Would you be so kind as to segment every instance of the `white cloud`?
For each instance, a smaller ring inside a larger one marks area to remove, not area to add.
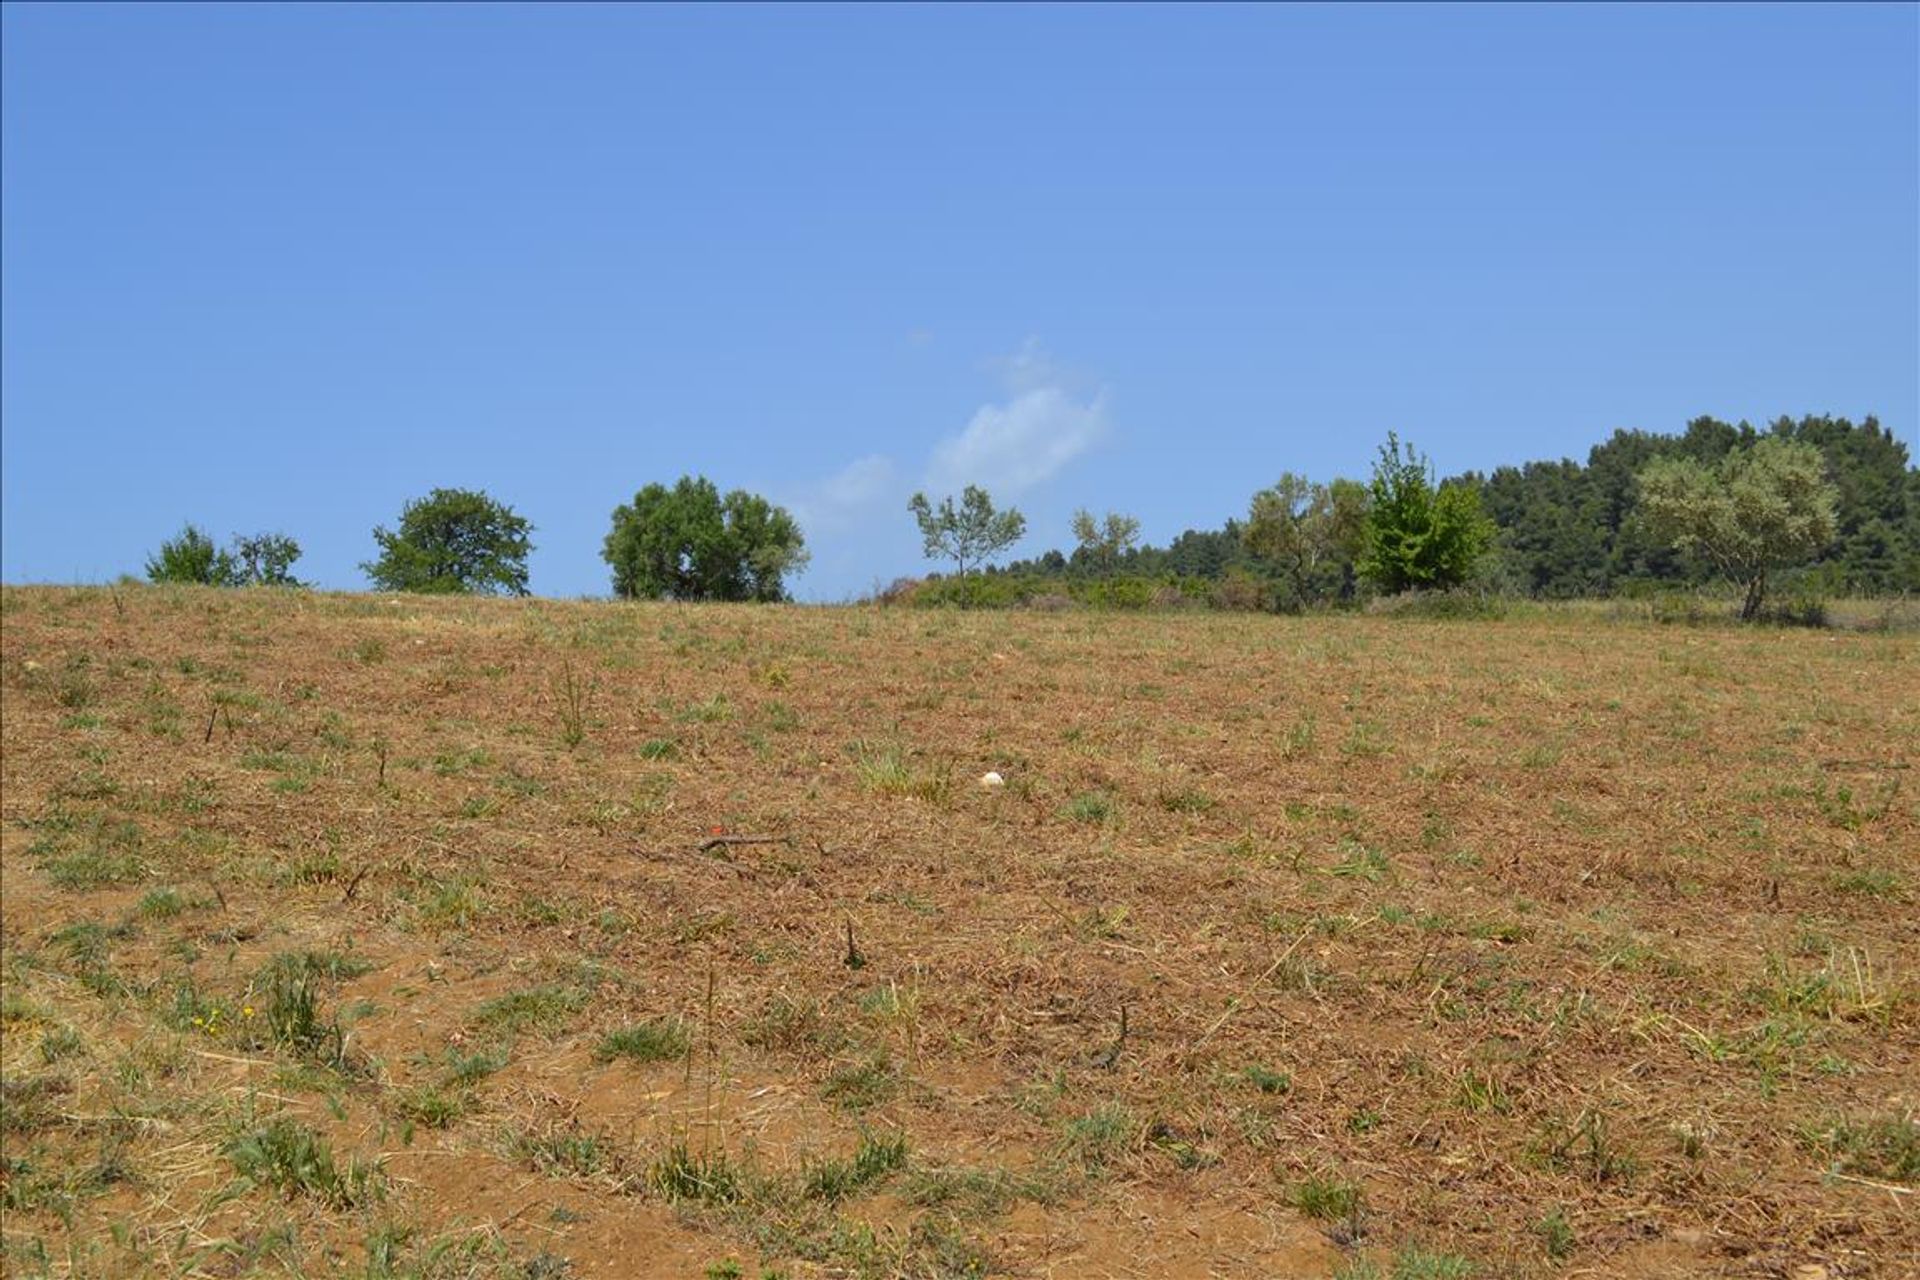
[[[1063,374],[1030,339],[1020,352],[1002,362],[1002,374],[1011,395],[1005,402],[982,405],[962,431],[937,444],[930,469],[930,485],[942,491],[977,483],[993,490],[1017,492],[1044,482],[1099,442],[1108,432],[1105,390],[1083,397],[1070,389]]]
[[[898,487],[897,470],[889,457],[875,454],[856,459],[828,478],[808,488],[790,505],[805,532],[841,530],[853,524],[878,502],[892,495]]]

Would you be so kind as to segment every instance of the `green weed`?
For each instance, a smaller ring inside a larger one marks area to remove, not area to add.
[[[594,1050],[595,1060],[604,1063],[620,1058],[642,1063],[666,1061],[684,1057],[691,1045],[691,1036],[685,1024],[677,1019],[656,1019],[613,1031],[603,1036]]]

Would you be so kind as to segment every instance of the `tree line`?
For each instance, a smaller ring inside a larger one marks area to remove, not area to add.
[[[1011,563],[994,573],[1016,579],[1078,584],[1115,580],[1195,581],[1230,585],[1257,607],[1292,609],[1348,603],[1370,590],[1469,585],[1500,594],[1546,598],[1598,597],[1733,578],[1743,589],[1743,613],[1758,612],[1770,583],[1785,578],[1812,594],[1887,595],[1920,590],[1920,476],[1902,443],[1875,418],[1781,417],[1764,429],[1701,417],[1677,435],[1622,430],[1591,450],[1584,463],[1568,459],[1464,473],[1432,486],[1461,507],[1449,527],[1464,528],[1468,495],[1474,495],[1492,533],[1461,576],[1457,554],[1443,573],[1411,581],[1364,573],[1377,483],[1340,478],[1322,483],[1289,473],[1251,496],[1247,513],[1215,529],[1189,529],[1162,547],[1110,539],[1087,512],[1076,517],[1074,547]]]
[[[930,559],[952,562],[954,573],[913,588],[926,598],[981,602],[1014,597],[987,584],[1107,584],[1106,597],[1144,603],[1209,583],[1215,598],[1237,607],[1289,610],[1351,602],[1365,595],[1471,588],[1546,598],[1607,595],[1655,584],[1686,585],[1727,577],[1743,588],[1743,616],[1755,616],[1781,574],[1817,591],[1880,594],[1920,590],[1920,477],[1902,444],[1873,418],[1781,418],[1763,430],[1702,417],[1675,436],[1622,430],[1591,450],[1585,464],[1566,459],[1439,479],[1430,461],[1391,433],[1367,481],[1283,474],[1219,530],[1188,530],[1163,548],[1139,544],[1140,521],[1124,513],[1077,511],[1069,524],[1076,546],[998,567],[993,563],[1026,534],[1026,518],[975,485],[935,503],[919,492],[907,503]],[[789,581],[808,561],[803,532],[789,511],[743,489],[723,493],[706,477],[684,476],[673,487],[652,483],[615,509],[601,550],[620,598],[774,602],[789,599]],[[378,555],[361,566],[376,589],[425,594],[527,594],[532,524],[505,503],[474,489],[437,489],[404,505],[396,525],[371,531]],[[224,549],[191,523],[146,562],[150,580],[225,586],[296,586],[297,541],[279,532],[237,537]]]

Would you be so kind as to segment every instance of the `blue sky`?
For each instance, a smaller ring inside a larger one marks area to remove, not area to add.
[[[800,514],[815,554],[801,596],[838,600],[924,566],[905,498],[978,480],[1030,516],[1024,555],[1062,544],[1075,506],[1134,512],[1153,542],[1233,516],[1282,470],[1362,476],[1389,429],[1419,444],[1444,472],[1584,452],[1617,427],[1677,430],[1693,415],[1876,414],[1911,446],[1920,414],[1920,13],[1915,6],[764,8],[7,5],[0,19],[0,576],[10,582],[112,579],[190,518],[218,535],[281,528],[307,548],[299,571],[326,587],[361,588],[372,527],[433,486],[484,487],[536,523],[533,588],[543,595],[604,593],[607,516],[642,485],[692,472],[767,494]]]

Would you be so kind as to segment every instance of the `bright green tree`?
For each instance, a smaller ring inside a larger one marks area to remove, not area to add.
[[[509,507],[480,491],[435,488],[425,497],[405,504],[396,532],[377,526],[373,533],[381,555],[361,566],[378,590],[435,594],[528,594],[528,557],[533,526]]]
[[[1639,514],[1653,534],[1682,552],[1699,555],[1746,588],[1740,617],[1751,620],[1761,612],[1769,570],[1805,559],[1827,546],[1836,537],[1838,490],[1828,478],[1820,450],[1812,445],[1771,435],[1728,453],[1713,467],[1688,457],[1659,457],[1639,472]]]
[[[146,563],[146,572],[151,582],[229,586],[238,585],[238,569],[231,553],[218,548],[211,538],[196,526],[188,522],[176,537],[163,541],[159,549]]]
[[[950,495],[936,509],[922,492],[914,494],[908,505],[923,536],[925,554],[930,558],[953,558],[961,578],[1016,543],[1025,534],[1026,518],[1015,508],[997,512],[988,491],[970,484],[964,490],[958,509]]]
[[[1430,463],[1391,433],[1374,467],[1366,523],[1366,548],[1359,563],[1359,573],[1388,595],[1414,589],[1445,590],[1465,583],[1492,542],[1494,527],[1482,513],[1477,488],[1464,484],[1435,485]]]
[[[786,578],[803,568],[808,558],[801,529],[788,511],[742,489],[721,496],[715,485],[704,477],[683,476],[671,489],[653,482],[638,492],[632,503],[617,507],[601,554],[612,568],[614,593],[623,598],[773,602],[787,599]]]

